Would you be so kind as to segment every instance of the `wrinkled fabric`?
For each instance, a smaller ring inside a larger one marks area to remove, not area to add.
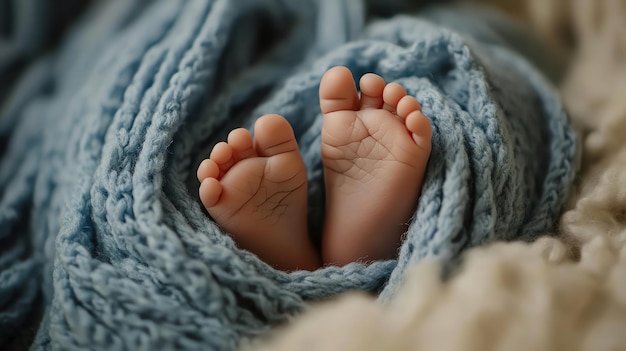
[[[302,309],[305,303],[355,289],[378,292],[382,299],[392,299],[409,264],[429,256],[453,263],[465,249],[495,240],[532,239],[553,228],[575,173],[576,139],[558,95],[541,74],[510,47],[474,35],[469,24],[466,31],[446,29],[445,21],[403,16],[366,22],[364,3],[350,0],[285,1],[277,0],[119,1],[100,3],[68,36],[56,53],[36,62],[16,85],[10,100],[2,106],[0,130],[8,139],[0,169],[0,344],[18,330],[38,301],[45,307],[32,349],[150,350],[155,349],[235,349],[242,339],[258,335]],[[323,178],[319,147],[321,119],[317,96],[321,75],[335,64],[348,66],[357,77],[370,71],[403,85],[420,103],[433,125],[433,148],[420,199],[397,260],[324,268],[314,272],[285,273],[272,269],[253,254],[240,249],[203,211],[197,199],[196,166],[233,126],[248,126],[263,113],[282,113],[292,124],[308,169],[311,231],[317,233],[323,220]]]

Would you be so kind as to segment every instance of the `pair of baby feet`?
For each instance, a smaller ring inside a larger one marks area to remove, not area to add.
[[[383,78],[374,74],[366,74],[360,79],[360,97],[351,73],[346,67],[334,67],[325,73],[321,81],[319,92],[323,121],[321,153],[323,162],[326,191],[326,215],[322,237],[322,249],[320,254],[312,246],[307,227],[307,174],[292,128],[285,118],[274,114],[263,116],[255,122],[253,138],[249,131],[242,128],[231,131],[227,141],[216,144],[209,157],[200,164],[196,175],[201,183],[199,190],[200,199],[212,218],[231,235],[240,247],[254,253],[273,267],[286,271],[313,270],[328,264],[341,265],[360,260],[376,260],[394,258],[419,196],[431,147],[431,126],[416,99],[408,95],[403,87],[395,83],[386,84]]]

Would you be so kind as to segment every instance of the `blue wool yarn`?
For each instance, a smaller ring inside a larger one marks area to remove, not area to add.
[[[575,174],[576,138],[556,91],[512,46],[485,39],[485,31],[450,31],[439,18],[402,16],[365,23],[365,4],[351,0],[282,1],[274,0],[153,1],[130,0],[100,3],[73,29],[59,50],[31,67],[3,105],[0,133],[7,140],[0,166],[0,346],[34,314],[36,302],[43,305],[43,315],[32,349],[75,350],[234,350],[243,339],[257,336],[300,310],[307,301],[318,300],[354,289],[380,292],[381,299],[392,299],[409,264],[430,256],[449,262],[455,261],[466,248],[497,240],[531,239],[552,230]],[[211,146],[235,126],[249,126],[263,113],[282,113],[293,126],[309,171],[310,221],[315,228],[323,219],[323,176],[319,151],[321,119],[317,96],[321,75],[334,65],[347,65],[357,77],[369,71],[401,84],[420,101],[433,126],[433,149],[419,203],[397,260],[289,273],[276,271],[248,252],[242,250],[204,213],[198,201],[195,169]]]

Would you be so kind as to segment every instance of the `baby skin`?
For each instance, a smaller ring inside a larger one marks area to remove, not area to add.
[[[242,248],[252,252],[274,267],[285,271],[314,270],[324,265],[343,265],[356,261],[370,261],[394,258],[418,199],[431,147],[431,126],[429,120],[422,114],[420,104],[396,83],[386,84],[381,76],[366,73],[360,80],[360,96],[357,90],[351,73],[346,67],[334,67],[326,72],[321,81],[319,92],[323,123],[321,152],[324,169],[326,193],[326,211],[321,252],[317,252],[311,242],[307,228],[307,181],[306,170],[292,129],[287,120],[278,115],[266,115],[256,120],[253,137],[246,129],[234,129],[226,141],[215,145],[209,157],[200,164],[197,174],[200,184],[200,199],[210,215]]]

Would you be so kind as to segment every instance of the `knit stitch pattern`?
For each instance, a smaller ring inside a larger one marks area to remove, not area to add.
[[[75,27],[58,52],[32,66],[2,108],[0,134],[6,142],[0,168],[0,345],[32,315],[37,301],[45,307],[33,349],[152,350],[157,349],[234,350],[242,339],[259,335],[301,310],[306,301],[322,299],[352,289],[375,291],[384,299],[392,299],[409,264],[427,257],[438,257],[444,262],[455,262],[467,248],[495,240],[532,239],[553,228],[575,173],[576,138],[556,92],[533,67],[509,47],[466,30],[462,35],[417,17],[398,17],[366,23],[363,2],[350,0],[283,1],[270,0],[126,1],[101,2]],[[308,169],[311,228],[314,233],[323,220],[323,178],[320,154],[321,115],[318,103],[319,80],[326,70],[335,65],[347,65],[357,77],[370,71],[403,85],[420,103],[433,125],[433,148],[419,202],[397,260],[324,268],[314,272],[278,272],[242,249],[207,216],[198,202],[195,169],[211,146],[235,126],[250,126],[262,113],[282,113],[292,124]]]

